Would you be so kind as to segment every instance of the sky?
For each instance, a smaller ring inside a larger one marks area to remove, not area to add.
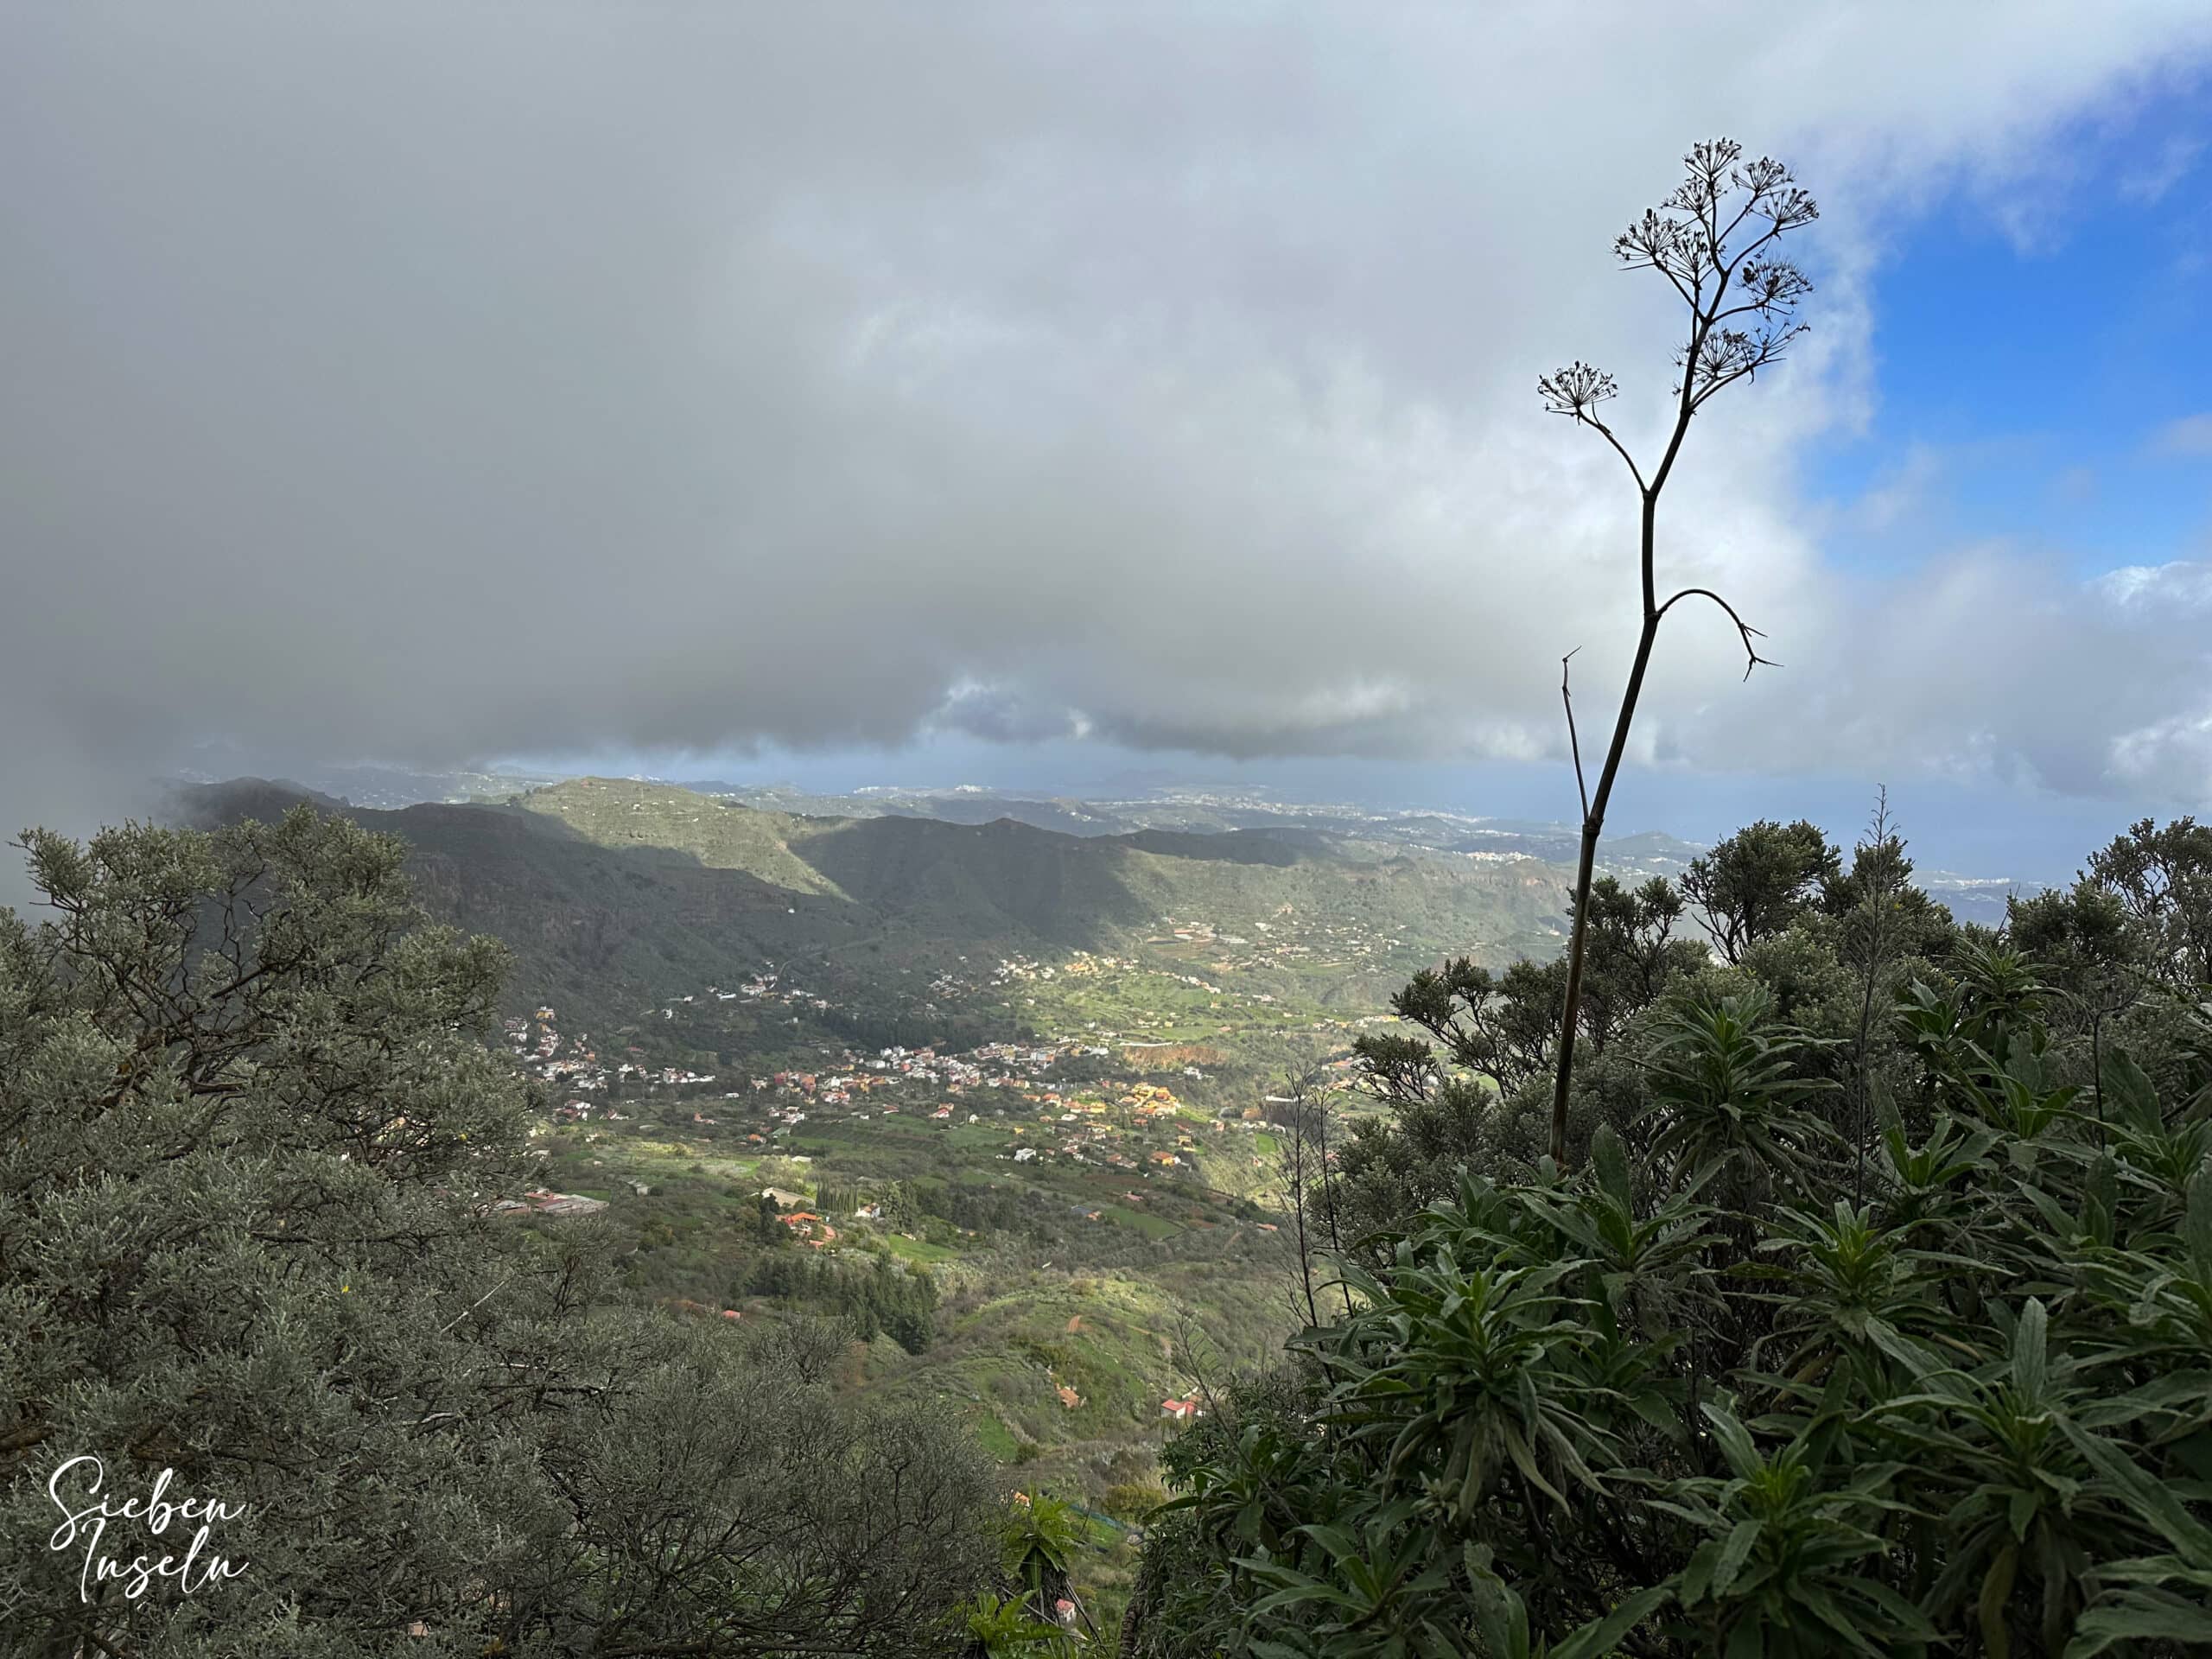
[[[1717,612],[1670,615],[1610,823],[1711,839],[1752,817],[1811,815],[1847,837],[1884,785],[1928,863],[2052,880],[2133,817],[2212,810],[2212,11],[2197,3],[1976,7],[1035,5],[126,4],[0,0],[0,823],[84,829],[145,808],[147,781],[214,752],[268,775],[355,760],[433,767],[515,761],[688,777],[1102,789],[1182,782],[1564,819],[1575,811],[1557,683],[1569,649],[1586,738],[1607,721],[1637,631],[1635,497],[1615,457],[1536,401],[1537,377],[1577,358],[1616,374],[1622,436],[1647,454],[1663,416],[1680,308],[1656,277],[1616,269],[1611,237],[1673,186],[1689,143],[1723,133],[1789,162],[1823,213],[1791,239],[1815,285],[1793,355],[1701,415],[1660,508],[1660,580],[1726,594],[1782,665],[1751,676]]]

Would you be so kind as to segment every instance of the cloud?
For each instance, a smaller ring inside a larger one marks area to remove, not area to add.
[[[2202,141],[2180,135],[2170,136],[2142,168],[2125,176],[2120,183],[2120,194],[2128,200],[2153,205],[2160,200],[2192,170],[2205,147]]]
[[[2164,456],[2196,458],[2212,455],[2212,412],[2177,418],[2164,425],[2153,436],[2151,447],[2153,454]]]
[[[2212,697],[2208,697],[2207,618],[2212,612],[2212,563],[2189,562],[2126,569],[2084,583],[2053,561],[1994,543],[1936,557],[1895,587],[1832,575],[1812,584],[1816,615],[1803,615],[1789,693],[1767,685],[1768,706],[1719,699],[1707,714],[1706,742],[1726,742],[1766,767],[1787,768],[1789,742],[1803,743],[1840,771],[1873,776],[1915,775],[1992,786],[2191,803],[2212,797]]]
[[[2126,566],[2113,569],[2088,585],[2090,593],[2121,613],[2139,620],[2166,616],[2187,623],[2212,613],[2212,563],[2178,561],[2158,566]]]
[[[2099,491],[2099,476],[2095,468],[2087,464],[2064,466],[2050,475],[2048,486],[2054,499],[2062,505],[2078,507],[2094,501]]]
[[[1881,477],[1854,504],[1853,515],[1866,531],[1878,534],[1891,531],[1909,518],[1924,512],[1930,499],[1946,477],[1944,460],[1932,446],[1918,442],[1910,445],[1902,461]]]
[[[311,9],[51,7],[17,19],[0,81],[0,359],[10,369],[0,421],[0,814],[62,817],[209,738],[257,753],[447,762],[564,749],[899,743],[941,728],[1018,740],[1065,732],[1225,754],[1546,755],[1559,751],[1558,657],[1602,707],[1634,632],[1632,502],[1612,458],[1535,405],[1535,375],[1579,354],[1618,372],[1627,432],[1648,445],[1665,395],[1672,316],[1661,289],[1610,268],[1610,236],[1670,183],[1687,142],[1720,130],[1791,158],[1823,200],[1815,334],[1785,371],[1713,406],[1669,492],[1662,540],[1669,580],[1728,591],[1792,667],[1739,687],[1734,637],[1715,615],[1669,620],[1642,759],[1793,767],[1835,743],[1853,759],[2097,785],[2202,664],[2162,617],[2094,605],[2008,553],[1974,552],[1904,587],[1854,582],[1809,527],[1795,482],[1809,442],[1869,417],[1868,279],[1899,223],[1960,182],[1994,201],[2036,177],[2075,119],[2201,62],[2212,23],[2199,10],[2022,4],[1988,18],[1903,6],[1777,19],[1749,6],[1586,14],[1104,8],[581,8],[518,14],[384,3]],[[2069,664],[2011,663],[2024,637]]]

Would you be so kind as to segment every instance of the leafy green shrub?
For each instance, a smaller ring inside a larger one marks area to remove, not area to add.
[[[2205,1010],[2168,1012],[2179,1082],[2164,1096],[2125,1053],[2106,1046],[2091,1077],[2049,1022],[2058,1004],[2037,966],[1994,942],[1961,940],[1944,975],[1918,978],[1887,999],[1897,1066],[1861,1137],[1828,1046],[1784,1023],[1769,991],[1740,975],[1700,976],[1660,1003],[1638,1059],[1649,1103],[1619,1124],[1600,1123],[1586,1168],[1462,1175],[1456,1192],[1363,1242],[1342,1270],[1352,1311],[1296,1340],[1286,1370],[1228,1391],[1221,1410],[1166,1448],[1174,1503],[1149,1534],[1128,1652],[1144,1656],[1672,1655],[2165,1655],[2212,1643],[2212,1077]]]
[[[1147,1482],[1122,1482],[1109,1486],[1102,1500],[1104,1512],[1117,1518],[1140,1523],[1153,1511],[1169,1501],[1169,1494],[1156,1484]]]
[[[1070,1639],[1059,1627],[1034,1618],[1021,1599],[987,1593],[978,1598],[966,1621],[966,1630],[978,1659],[1052,1659],[1074,1651]]]

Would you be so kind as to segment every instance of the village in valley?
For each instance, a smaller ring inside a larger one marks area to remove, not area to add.
[[[1079,1035],[986,1042],[964,1051],[888,1045],[873,1052],[833,1043],[787,1044],[771,1064],[742,1052],[728,1070],[669,1062],[669,1051],[688,1052],[722,1008],[798,1010],[798,1019],[830,1013],[833,1002],[766,967],[731,987],[711,985],[653,1009],[604,1052],[588,1033],[565,1033],[551,1006],[505,1020],[506,1045],[543,1088],[550,1109],[538,1139],[590,1151],[581,1167],[612,1170],[609,1154],[664,1147],[683,1155],[711,1155],[734,1172],[782,1172],[783,1184],[764,1179],[759,1192],[777,1201],[793,1236],[822,1249],[883,1220],[855,1155],[870,1135],[906,1151],[926,1135],[965,1167],[1033,1178],[1056,1167],[1093,1201],[1069,1208],[1086,1222],[1148,1224],[1164,1195],[1219,1201],[1248,1197],[1267,1187],[1273,1153],[1267,1091],[1220,1042],[1240,1027],[1217,1023],[1211,1042],[1158,1035],[1173,1014],[1131,1014],[1135,1035],[1092,1019]],[[1157,990],[1265,1016],[1275,997],[1227,991],[1198,976],[1160,973],[1124,958],[1077,951],[1058,966],[1014,956],[971,977],[941,972],[928,985],[934,999],[1014,991],[1016,1005],[1036,1006],[1031,988],[1154,981]],[[861,1199],[842,1214],[823,1214],[801,1171],[826,1154]],[[592,1213],[606,1198],[541,1187],[509,1204],[547,1214]],[[1350,1022],[1267,1020],[1344,1046]],[[645,1196],[651,1181],[602,1178],[577,1185]]]
[[[1035,1042],[988,1042],[963,1052],[890,1045],[874,1052],[818,1043],[772,1067],[750,1063],[714,1071],[660,1059],[652,1019],[606,1054],[587,1033],[567,1036],[550,1006],[505,1021],[509,1048],[543,1088],[550,1115],[537,1134],[596,1149],[622,1139],[668,1140],[759,1168],[810,1164],[825,1150],[868,1140],[868,1125],[899,1145],[934,1134],[969,1166],[996,1161],[1023,1175],[1052,1166],[1090,1173],[1097,1203],[1083,1211],[1085,1221],[1108,1221],[1155,1199],[1145,1186],[1165,1176],[1193,1197],[1239,1197],[1263,1186],[1272,1149],[1266,1096],[1220,1085],[1204,1063],[1229,1058],[1219,1047],[1103,1031]],[[749,1002],[827,1008],[827,1002],[764,971],[732,989],[710,986],[654,1012],[664,1026],[702,1003]],[[835,1217],[806,1208],[819,1199],[763,1179],[760,1192],[786,1201],[797,1237],[829,1246],[845,1225],[881,1224],[861,1178],[861,1204]],[[990,971],[993,985],[1100,971],[1089,959],[1060,969],[1009,959]],[[517,1203],[552,1215],[591,1213],[605,1199],[538,1187]],[[604,1149],[585,1168],[608,1166]]]
[[[603,1230],[624,1294],[729,1331],[802,1325],[836,1345],[841,1384],[920,1399],[968,1422],[987,1450],[1022,1479],[1129,1518],[1156,1502],[1161,1439],[1211,1408],[1207,1379],[1266,1363],[1298,1323],[1294,1230],[1285,1226],[1285,1170],[1301,1096],[1325,1099],[1344,1133],[1376,1105],[1355,1087],[1351,1046],[1414,971],[1454,952],[1507,960],[1547,926],[1553,893],[1539,867],[1361,847],[1312,854],[1256,841],[1162,849],[1049,839],[1043,831],[938,827],[918,837],[892,823],[759,815],[652,785],[592,779],[524,799],[594,846],[675,849],[709,867],[758,871],[734,890],[747,947],[638,952],[610,921],[569,949],[530,952],[501,1040],[534,1084],[531,1190],[505,1198],[517,1226]],[[1032,912],[1009,887],[1007,860],[1030,857],[1039,882],[1093,882],[1096,910]],[[1108,915],[1141,890],[1169,901]]]
[[[846,1362],[852,1380],[923,1391],[963,1414],[1000,1459],[1095,1497],[1150,1479],[1159,1436],[1210,1409],[1198,1373],[1230,1354],[1247,1363],[1275,1338],[1290,1255],[1280,1218],[1286,1074],[1318,1065],[1319,1086],[1356,1111],[1347,1054],[1358,1025],[1173,965],[1074,950],[1052,961],[1019,952],[915,971],[920,994],[986,1035],[966,1044],[841,1040],[835,1023],[851,1010],[823,978],[772,963],[638,1010],[623,1024],[568,1020],[550,1002],[506,1018],[503,1042],[536,1086],[535,1184],[498,1207],[525,1225],[611,1227],[635,1293],[717,1325],[829,1316],[859,1340]]]

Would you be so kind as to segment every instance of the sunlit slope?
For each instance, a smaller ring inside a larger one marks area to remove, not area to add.
[[[936,971],[981,972],[1004,953],[1062,961],[1077,950],[1122,954],[1203,978],[1235,975],[1242,985],[1314,1006],[1371,1006],[1415,965],[1459,951],[1496,963],[1557,949],[1566,872],[1531,860],[1478,859],[1360,841],[1259,830],[1077,836],[1005,820],[975,826],[904,817],[842,819],[754,810],[662,785],[589,779],[538,790],[505,804],[428,805],[352,815],[409,841],[425,900],[446,920],[500,936],[518,952],[518,994],[581,999],[591,1009],[621,1008],[737,979],[771,963],[854,990],[875,979],[909,992]],[[187,814],[202,820],[280,812],[301,791],[245,779],[190,793]]]

